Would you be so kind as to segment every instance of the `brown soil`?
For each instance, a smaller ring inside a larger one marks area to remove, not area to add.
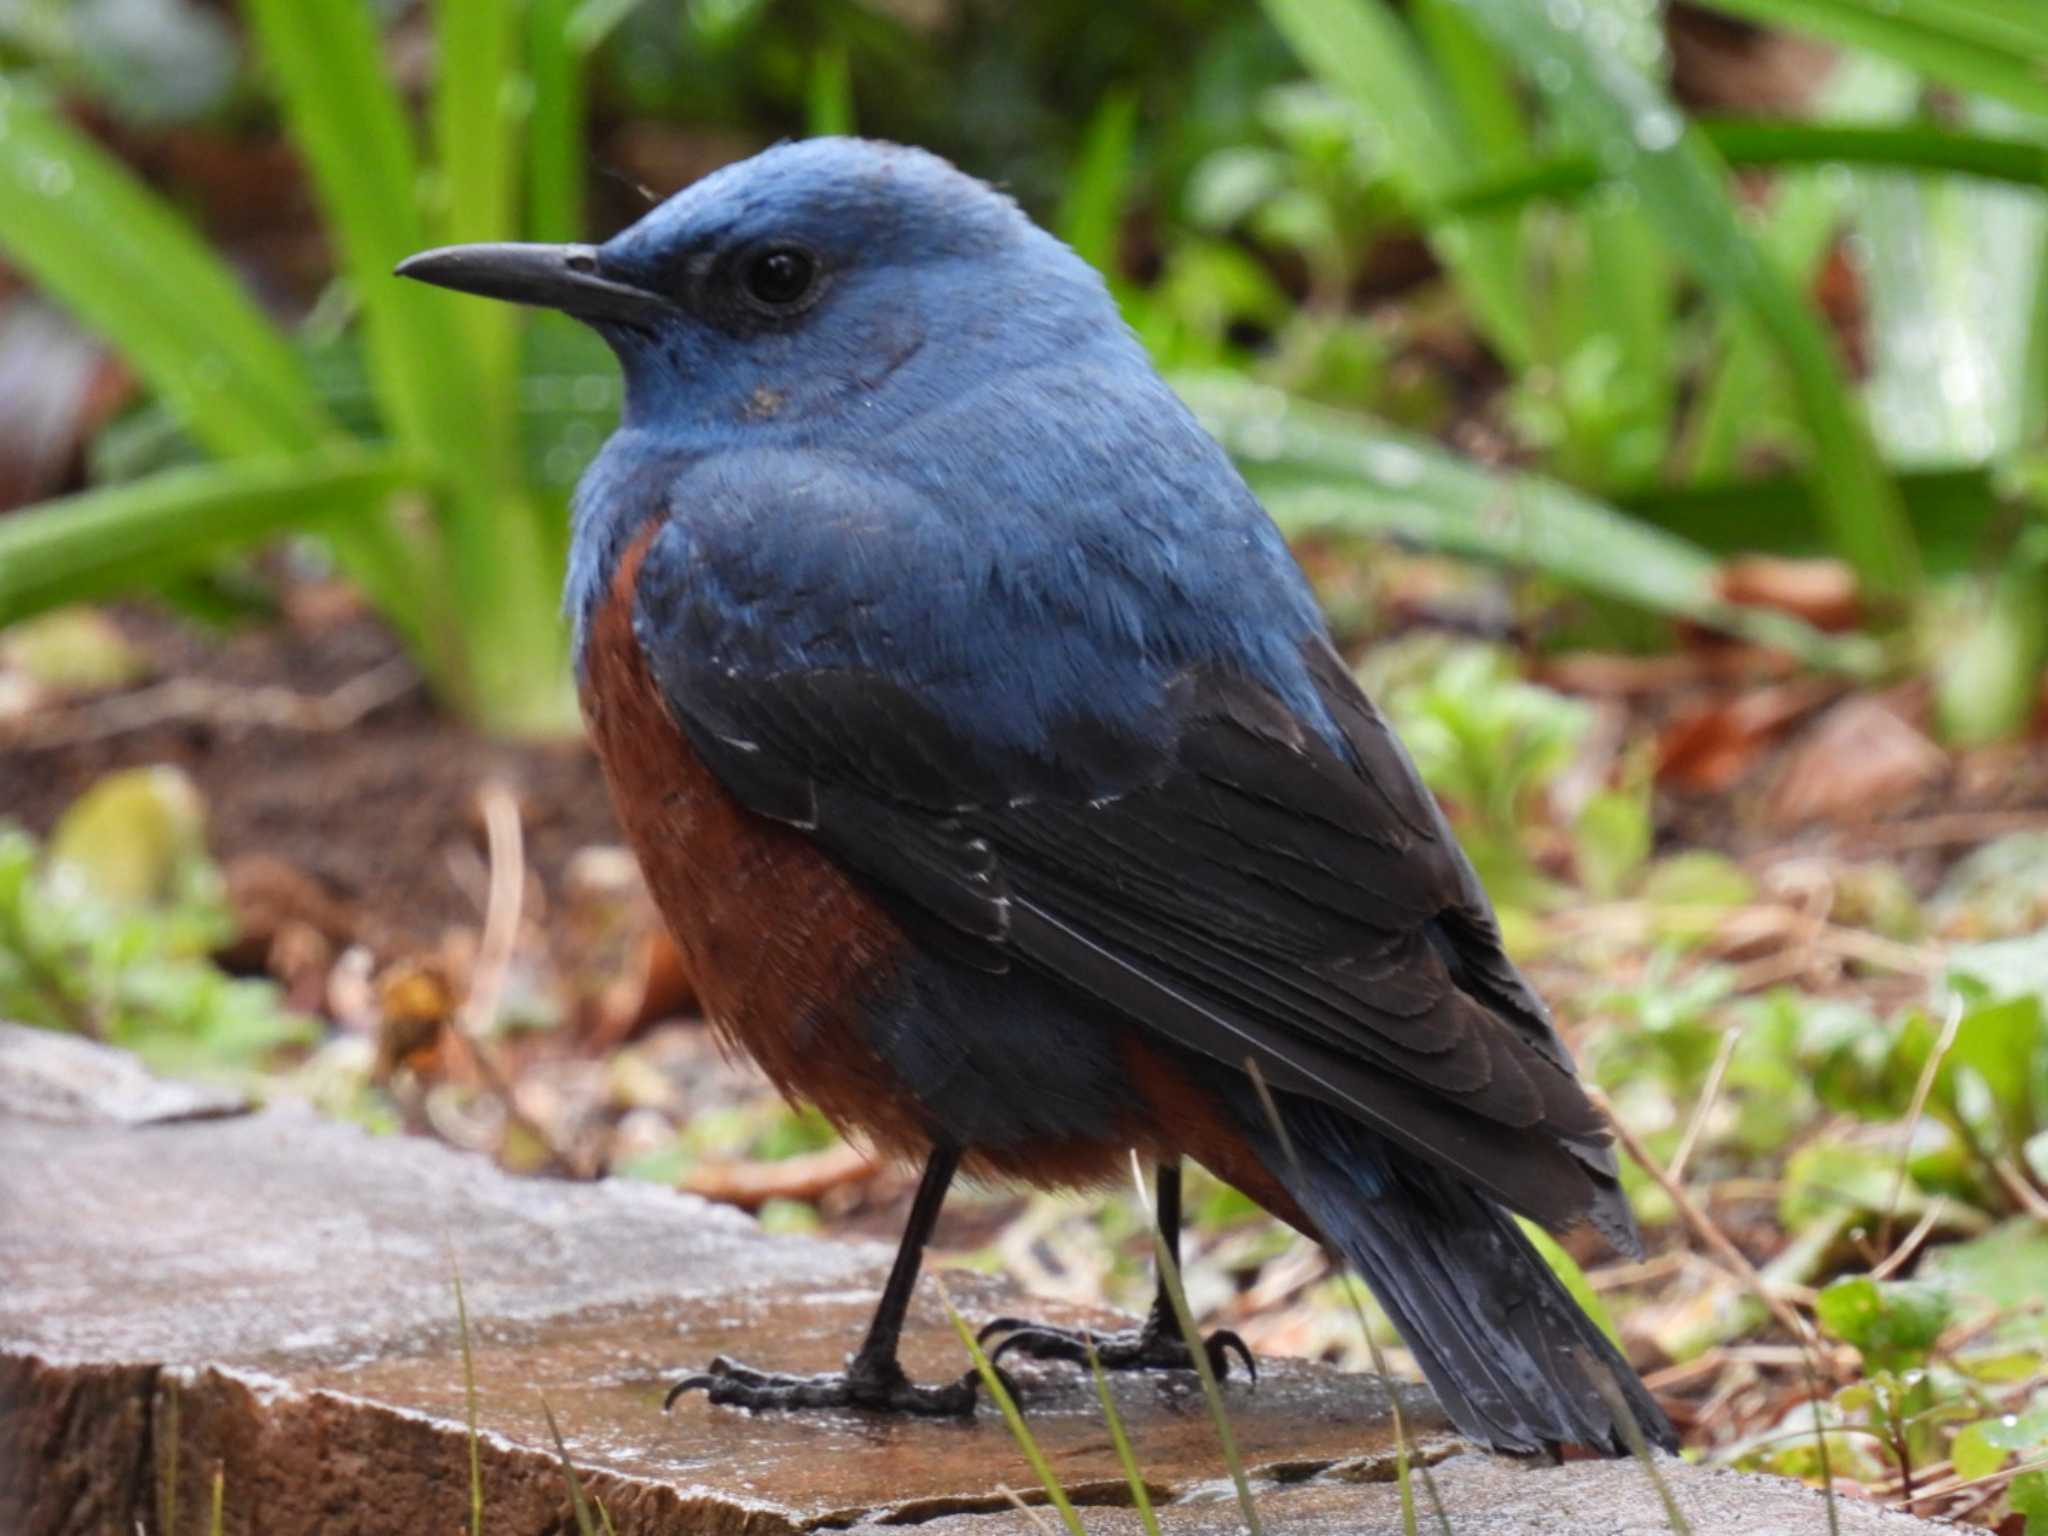
[[[450,925],[476,926],[484,893],[477,791],[494,778],[511,786],[522,806],[528,865],[553,892],[567,860],[583,847],[620,841],[596,761],[581,739],[537,746],[487,740],[438,711],[423,689],[415,687],[344,729],[316,731],[246,723],[203,708],[145,728],[44,747],[12,738],[0,724],[0,814],[44,835],[67,803],[114,769],[170,763],[189,773],[207,799],[214,853],[226,864],[242,854],[265,854],[295,864],[397,939],[428,946]],[[391,661],[398,652],[390,635],[373,618],[350,612],[319,622],[265,626],[217,636],[140,608],[119,612],[122,629],[154,664],[155,680],[192,679],[232,689],[283,688],[302,696],[322,695]],[[78,724],[89,728],[104,699],[70,707]]]

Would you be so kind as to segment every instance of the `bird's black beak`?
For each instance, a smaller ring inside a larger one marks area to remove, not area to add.
[[[463,292],[557,310],[585,320],[645,324],[668,303],[662,296],[602,274],[597,248],[582,244],[487,243],[447,247],[419,253],[397,264],[396,275]]]

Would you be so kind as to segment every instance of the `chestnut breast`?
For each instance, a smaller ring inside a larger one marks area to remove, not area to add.
[[[891,1151],[916,1152],[929,1140],[917,1108],[871,1046],[866,1009],[882,1004],[907,948],[901,928],[846,873],[798,832],[744,808],[705,766],[669,712],[632,629],[635,583],[658,519],[644,529],[620,558],[608,595],[589,618],[580,699],[620,820],[708,1015],[725,1040],[747,1051],[783,1092],[812,1101],[841,1129],[857,1129]]]

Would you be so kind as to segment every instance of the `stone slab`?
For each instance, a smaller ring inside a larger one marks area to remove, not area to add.
[[[223,1477],[228,1532],[376,1536],[467,1528],[469,1459],[462,1354],[450,1273],[459,1262],[470,1316],[487,1531],[521,1536],[572,1531],[568,1493],[546,1425],[550,1408],[591,1491],[604,1500],[622,1536],[803,1531],[919,1522],[1024,1536],[1005,1489],[1035,1489],[1028,1465],[993,1410],[969,1424],[733,1413],[692,1398],[664,1417],[659,1399],[677,1373],[727,1351],[767,1368],[815,1370],[836,1366],[864,1326],[889,1255],[884,1247],[764,1235],[747,1216],[646,1184],[521,1181],[433,1142],[375,1137],[287,1108],[238,1115],[179,1107],[93,1047],[0,1031],[0,1420],[0,1531],[15,1536],[163,1530],[161,1505],[175,1498],[177,1535],[198,1529],[216,1469]],[[1233,1431],[1262,1491],[1293,1529],[1397,1530],[1386,1386],[1300,1362],[1269,1361],[1257,1388],[1229,1387]],[[1232,1525],[1212,1424],[1186,1379],[1154,1375],[1116,1381],[1116,1397],[1172,1536]],[[1622,1522],[1657,1512],[1638,1467],[1589,1464],[1533,1474],[1468,1453],[1446,1467],[1447,1485],[1486,1531],[1557,1531],[1560,1511],[1612,1510]],[[1136,1532],[1111,1440],[1085,1379],[1051,1368],[1022,1382],[1034,1434],[1094,1530]],[[1702,1510],[1698,1532],[1746,1531],[1752,1503],[1804,1518],[1815,1508],[1804,1489],[1671,1467],[1668,1474]],[[966,1365],[933,1283],[924,1285],[905,1342],[905,1365],[923,1379],[951,1378]],[[1026,1303],[994,1281],[952,1270],[942,1284],[970,1319],[1019,1308],[1078,1320],[1080,1314]],[[1419,1451],[1441,1457],[1454,1447],[1426,1393],[1405,1388],[1402,1402]]]

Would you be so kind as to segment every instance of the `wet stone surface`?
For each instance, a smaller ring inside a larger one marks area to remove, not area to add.
[[[647,1185],[517,1181],[435,1143],[369,1136],[291,1110],[230,1114],[216,1097],[140,1087],[122,1057],[1,1028],[0,1032],[0,1532],[162,1532],[165,1498],[176,1499],[176,1530],[199,1530],[218,1468],[229,1532],[416,1533],[466,1529],[469,1458],[450,1254],[460,1263],[471,1320],[486,1531],[522,1535],[574,1530],[542,1399],[622,1536],[938,1524],[952,1535],[1026,1533],[1003,1489],[1034,1490],[1030,1468],[991,1408],[970,1424],[883,1420],[861,1415],[754,1416],[687,1399],[665,1417],[659,1400],[676,1373],[728,1351],[766,1369],[825,1370],[859,1339],[888,1258],[882,1247],[766,1237],[745,1216]],[[1374,1380],[1273,1360],[1256,1387],[1227,1388],[1236,1439],[1282,1529],[1397,1531],[1386,1393]],[[1584,1465],[1540,1473],[1463,1453],[1445,1464],[1445,1481],[1485,1531],[1602,1530],[1661,1529],[1661,1513],[1638,1468]],[[1212,1425],[1187,1379],[1121,1377],[1113,1389],[1172,1533],[1232,1529]],[[1022,1378],[1034,1433],[1093,1530],[1138,1531],[1092,1388],[1074,1372],[1051,1368]],[[1807,1528],[1818,1507],[1803,1490],[1673,1468],[1701,1532]],[[904,1346],[905,1366],[923,1380],[957,1376],[966,1360],[928,1281]],[[1020,1306],[993,1281],[948,1272],[947,1291],[971,1319]],[[1411,1432],[1432,1456],[1454,1447],[1426,1395],[1403,1395]],[[81,1085],[122,1085],[105,1104]],[[1754,1505],[1779,1524],[1734,1519]]]

